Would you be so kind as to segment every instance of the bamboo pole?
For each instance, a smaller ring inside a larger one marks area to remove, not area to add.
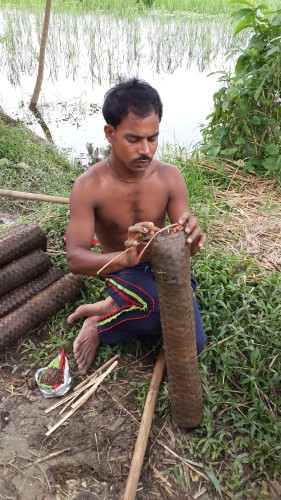
[[[43,201],[64,204],[69,204],[69,198],[67,198],[56,196],[46,195],[38,193],[33,193],[16,191],[0,189],[0,196],[8,197],[12,198],[16,198],[34,201]]]
[[[153,373],[144,409],[142,418],[136,443],[129,473],[123,497],[123,500],[134,500],[140,475],[145,452],[146,450],[148,438],[154,413],[155,406],[160,385],[165,365],[165,358],[163,349],[161,349],[158,356]]]

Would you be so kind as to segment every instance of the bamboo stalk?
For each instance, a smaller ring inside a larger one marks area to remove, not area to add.
[[[17,191],[0,189],[0,196],[30,200],[37,201],[43,201],[64,204],[69,204],[69,198],[62,197],[56,196],[46,195],[38,193],[21,192]]]
[[[81,394],[84,390],[94,384],[96,380],[95,380],[98,376],[97,374],[102,371],[110,364],[114,362],[119,356],[120,355],[115,355],[115,356],[106,362],[100,367],[92,374],[75,387],[72,393],[50,407],[45,410],[45,413],[48,413],[52,411],[63,404],[67,401],[76,399],[77,396]],[[60,412],[61,414],[68,405],[66,405],[66,407]]]
[[[134,500],[140,475],[145,452],[149,435],[158,393],[165,365],[165,358],[163,349],[161,349],[158,356],[153,373],[148,394],[146,400],[137,440],[135,446],[133,457],[123,497],[123,500]]]
[[[89,389],[85,395],[81,397],[79,401],[78,401],[73,405],[74,407],[56,424],[48,431],[47,430],[46,436],[48,436],[52,433],[78,409],[83,403],[96,391],[98,387],[106,377],[115,367],[118,363],[118,361],[115,361],[106,371],[106,372],[98,378],[100,379],[97,383],[97,380],[95,384],[91,389]]]

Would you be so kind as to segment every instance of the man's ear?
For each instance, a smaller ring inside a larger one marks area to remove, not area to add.
[[[114,135],[114,130],[115,130],[113,126],[109,124],[106,124],[104,127],[105,136],[108,142],[111,144],[113,143]]]

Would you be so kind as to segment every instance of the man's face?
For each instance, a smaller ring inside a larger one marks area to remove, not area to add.
[[[143,172],[150,163],[156,151],[158,143],[159,127],[159,119],[155,112],[144,118],[137,117],[133,112],[129,112],[119,125],[115,128],[110,125],[105,125],[105,133],[108,140],[112,146],[112,151],[116,159],[120,161],[123,165],[133,172]]]

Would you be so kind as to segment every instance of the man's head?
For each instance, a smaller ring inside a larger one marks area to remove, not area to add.
[[[162,116],[162,112],[163,106],[158,92],[150,85],[146,82],[135,78],[123,80],[107,91],[105,95],[104,103],[102,107],[102,112],[106,123],[116,128],[129,113],[130,112],[140,118],[144,118],[154,112],[158,117],[160,123]]]

